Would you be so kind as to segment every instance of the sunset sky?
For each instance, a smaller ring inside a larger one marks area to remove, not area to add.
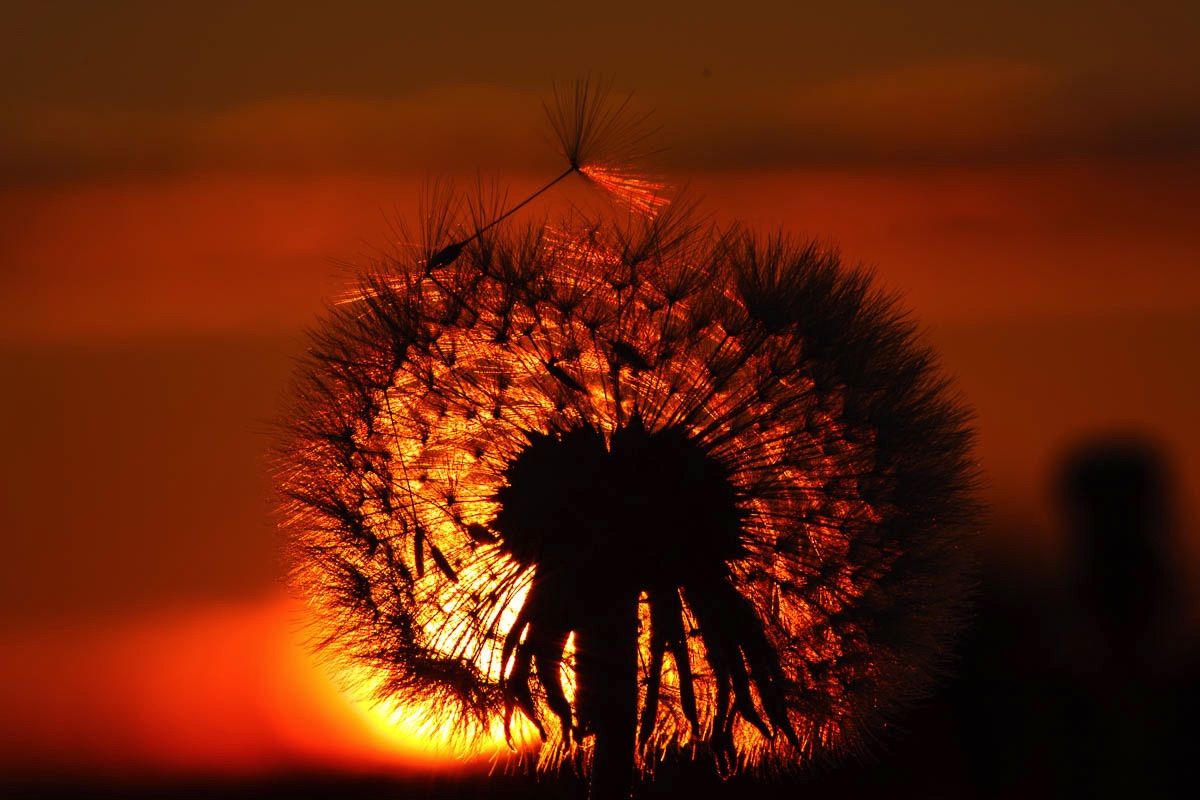
[[[742,3],[707,12],[687,3],[339,3],[336,12],[294,2],[47,2],[8,7],[0,34],[0,371],[0,537],[0,772],[235,773],[315,768],[350,771],[429,764],[418,736],[387,737],[379,720],[342,696],[298,642],[299,607],[281,591],[266,449],[305,331],[364,263],[398,243],[397,221],[412,215],[422,182],[446,175],[465,187],[496,178],[515,197],[562,171],[541,108],[553,85],[602,74],[654,115],[660,152],[646,167],[699,198],[715,217],[822,238],[904,298],[977,414],[989,546],[1052,572],[1065,547],[1048,487],[1063,449],[1098,431],[1132,431],[1157,440],[1174,466],[1179,566],[1200,572],[1200,47],[1200,6],[1187,0],[1067,2]]]

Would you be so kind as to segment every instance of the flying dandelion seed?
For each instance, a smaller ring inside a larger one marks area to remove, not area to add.
[[[294,559],[292,579],[317,614],[318,645],[335,661],[369,674],[377,697],[420,704],[435,725],[470,740],[502,726],[515,750],[546,769],[568,762],[592,774],[593,798],[628,796],[634,775],[677,753],[713,759],[721,771],[788,768],[857,749],[880,722],[926,689],[958,624],[965,584],[962,533],[974,514],[968,416],[915,338],[915,326],[860,272],[844,268],[836,252],[783,237],[716,231],[678,203],[611,219],[573,217],[555,228],[475,223],[469,236],[449,215],[427,225],[425,248],[366,274],[353,301],[336,306],[315,334],[299,375],[279,471]],[[558,128],[586,145],[595,110],[587,102],[562,115]]]
[[[666,205],[666,186],[630,169],[628,165],[654,152],[645,145],[653,132],[647,127],[648,115],[631,113],[632,94],[617,102],[610,102],[610,85],[594,86],[586,80],[577,80],[570,95],[554,87],[554,103],[543,107],[568,165],[566,170],[517,204],[503,211],[499,209],[488,220],[478,220],[473,232],[464,237],[445,243],[429,254],[425,262],[431,270],[446,266],[457,260],[463,249],[571,175],[577,174],[622,202],[633,212],[651,214]],[[444,207],[436,217],[445,220]]]

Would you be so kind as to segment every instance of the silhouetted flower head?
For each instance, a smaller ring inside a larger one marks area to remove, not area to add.
[[[586,765],[619,669],[620,609],[628,609],[639,765],[649,771],[660,756],[681,750],[710,754],[723,770],[795,764],[856,748],[884,717],[925,689],[958,622],[964,586],[960,530],[971,518],[968,414],[950,392],[896,304],[822,246],[696,224],[685,207],[521,229],[504,223],[475,236],[446,217],[431,227],[423,250],[391,260],[366,275],[352,300],[336,306],[316,332],[300,372],[279,469],[294,557],[293,584],[313,602],[320,647],[369,681],[380,699],[420,703],[462,736],[485,735],[502,725],[518,749],[536,748],[543,766],[568,757]],[[454,260],[429,258],[461,241]]]

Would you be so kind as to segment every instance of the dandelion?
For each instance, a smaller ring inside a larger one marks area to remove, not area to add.
[[[862,272],[846,268],[835,251],[778,235],[764,237],[700,224],[685,203],[650,214],[570,219],[555,227],[497,224],[463,237],[447,218],[425,229],[435,240],[364,275],[355,300],[335,307],[317,331],[299,373],[278,470],[293,554],[292,582],[313,604],[318,647],[349,670],[366,671],[378,698],[420,704],[432,721],[470,740],[501,728],[516,751],[546,770],[566,762],[591,773],[593,798],[627,797],[635,775],[676,754],[712,759],[722,772],[794,767],[858,749],[882,720],[927,689],[957,625],[964,590],[962,532],[972,518],[969,415],[936,371],[932,354],[917,342],[914,324]],[[455,245],[455,259],[429,258]]]

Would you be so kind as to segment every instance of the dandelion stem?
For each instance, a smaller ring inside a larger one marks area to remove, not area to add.
[[[629,800],[632,793],[636,761],[638,711],[638,592],[626,589],[609,595],[610,602],[588,622],[593,636],[590,656],[601,679],[594,687],[595,705],[593,724],[595,739],[589,800]]]
[[[485,232],[513,214],[545,192],[575,172],[579,171],[579,167],[571,165],[568,169],[539,189],[522,201],[492,221],[476,232],[475,237]]]

